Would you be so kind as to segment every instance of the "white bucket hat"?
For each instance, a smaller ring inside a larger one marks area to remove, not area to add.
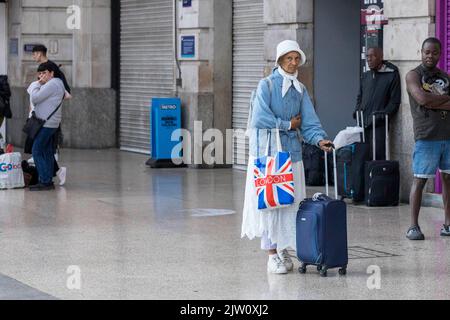
[[[277,52],[276,63],[278,66],[278,62],[281,57],[288,53],[293,51],[298,52],[301,56],[301,60],[300,65],[304,65],[306,62],[306,56],[304,52],[300,49],[299,45],[296,41],[290,40],[285,40],[281,42],[280,42],[277,47]]]

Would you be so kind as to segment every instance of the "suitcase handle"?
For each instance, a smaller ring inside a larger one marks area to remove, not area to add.
[[[361,110],[356,112],[357,120],[357,126],[363,128],[362,137],[362,142],[365,143],[365,135],[364,124],[363,111]],[[358,120],[361,119],[361,121]]]
[[[389,117],[387,113],[381,111],[377,111],[372,113],[373,119],[372,125],[373,129],[373,161],[377,160],[376,159],[376,116],[379,115],[384,115],[385,117],[386,137],[385,135],[386,143],[385,148],[386,152],[385,157],[386,155],[386,160],[389,161],[390,159],[389,142]]]
[[[329,196],[322,193],[315,193],[312,198],[312,201],[326,201],[332,199]]]
[[[338,199],[338,195],[337,178],[337,170],[336,151],[333,147],[333,171],[334,179],[335,195],[335,199]],[[325,183],[326,195],[329,196],[328,175],[328,164],[327,162],[328,154],[325,150],[324,152],[325,166]]]

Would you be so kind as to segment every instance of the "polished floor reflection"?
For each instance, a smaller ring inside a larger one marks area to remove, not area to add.
[[[441,209],[424,208],[421,217],[421,226],[427,241],[411,242],[404,237],[409,223],[409,208],[406,204],[396,208],[370,208],[348,205],[348,217],[350,259],[347,276],[339,276],[336,270],[330,270],[328,278],[320,278],[313,267],[304,275],[295,271],[286,275],[267,275],[266,270],[266,257],[259,249],[259,240],[240,239],[241,215],[245,177],[242,172],[230,169],[204,170],[186,169],[151,169],[145,166],[146,156],[112,150],[98,151],[64,150],[61,156],[61,164],[68,167],[67,184],[53,192],[32,193],[25,190],[0,191],[0,298],[119,299],[422,299],[450,299],[450,239],[438,236],[444,216]],[[310,195],[316,188],[307,190]]]

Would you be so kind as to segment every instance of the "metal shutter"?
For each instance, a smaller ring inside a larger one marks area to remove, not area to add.
[[[124,150],[149,154],[151,150],[150,137],[151,128],[150,117],[151,97],[170,97],[174,91],[174,69],[173,18],[173,1],[163,0],[121,0],[121,66],[120,97],[120,149]]]
[[[256,89],[259,81],[264,76],[264,36],[265,24],[263,23],[264,17],[264,5],[263,0],[233,0],[233,120],[233,129],[246,129],[248,116],[249,101],[252,90]],[[246,170],[246,165],[241,164],[248,162],[248,138],[245,144],[237,142],[234,147],[235,157],[234,168]]]

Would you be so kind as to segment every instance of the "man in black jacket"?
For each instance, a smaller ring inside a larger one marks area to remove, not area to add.
[[[373,112],[380,111],[387,113],[390,119],[398,111],[401,101],[401,92],[400,77],[398,69],[394,64],[383,60],[383,51],[379,48],[369,48],[367,52],[367,60],[370,70],[364,73],[362,78],[355,111],[353,115],[356,119],[356,111],[362,110],[364,114],[364,121],[366,141],[370,143],[372,148],[373,131],[372,126],[372,116]],[[385,142],[385,122],[384,117],[378,116],[376,122],[376,160],[385,160],[386,149]]]

